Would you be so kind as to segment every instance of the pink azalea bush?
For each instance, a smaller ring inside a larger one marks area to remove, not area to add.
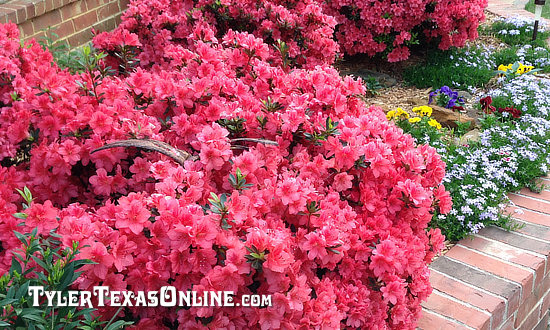
[[[110,55],[100,62],[115,69],[111,74],[101,68],[74,74],[58,69],[49,54],[33,41],[20,47],[16,25],[0,25],[0,274],[9,269],[14,251],[22,246],[12,231],[29,232],[36,227],[43,236],[55,229],[65,247],[78,240],[83,247],[78,257],[94,260],[78,280],[77,289],[88,290],[97,285],[107,285],[113,290],[150,291],[171,284],[179,290],[209,291],[231,290],[238,296],[255,293],[272,295],[273,306],[264,308],[210,307],[183,309],[130,307],[121,312],[142,328],[283,329],[330,329],[343,327],[413,329],[421,309],[420,304],[431,293],[427,264],[444,245],[440,230],[426,230],[434,212],[448,213],[452,201],[441,183],[446,168],[433,147],[416,145],[411,137],[388,121],[380,108],[367,106],[359,97],[365,92],[361,82],[348,77],[342,79],[334,68],[320,65],[302,69],[285,66],[284,54],[275,52],[254,34],[229,30],[221,37],[200,13],[189,27],[164,12],[136,19],[135,11],[151,12],[135,1],[118,30],[97,36],[94,43]],[[164,155],[135,148],[115,148],[91,153],[108,142],[129,139],[157,139],[194,156],[180,165]],[[177,36],[160,27],[154,36],[140,27],[159,24],[177,21]],[[24,211],[16,188],[29,187],[35,199]],[[116,310],[106,307],[97,312],[108,319]],[[11,214],[26,212],[25,223]],[[187,8],[165,2],[179,13]]]
[[[322,2],[325,13],[332,15],[337,19],[336,38],[342,50],[349,54],[365,53],[371,56],[381,53],[387,56],[388,62],[395,62],[407,59],[410,55],[409,46],[413,43],[418,41],[418,34],[423,34],[429,38],[437,38],[439,42],[439,48],[445,50],[452,46],[462,47],[467,39],[474,39],[478,37],[477,29],[479,22],[484,19],[484,9],[487,5],[488,0],[459,0],[443,1],[421,0],[396,0],[358,1],[337,0]]]
[[[310,67],[320,64],[333,64],[340,47],[333,38],[336,21],[333,17],[323,13],[321,3],[314,0],[272,0],[264,1],[242,0],[204,0],[184,1],[154,0],[152,1],[133,1],[125,13],[125,18],[121,25],[125,30],[138,34],[144,43],[142,51],[139,56],[142,65],[162,63],[173,58],[180,58],[187,49],[193,50],[196,41],[201,40],[206,42],[222,40],[228,31],[239,32],[248,32],[261,39],[266,40],[267,44],[261,51],[270,55],[270,61],[285,61],[293,66],[306,65]],[[281,60],[281,53],[285,54]]]

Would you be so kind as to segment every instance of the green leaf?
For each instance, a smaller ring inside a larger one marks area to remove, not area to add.
[[[18,300],[24,296],[28,296],[28,289],[30,282],[31,281],[26,281],[17,291],[17,292],[15,296],[15,300],[16,298]]]
[[[46,324],[47,321],[42,317],[38,315],[34,314],[24,314],[20,316],[23,318],[25,318],[42,324]]]
[[[25,213],[19,212],[18,213],[14,213],[13,215],[14,217],[19,219],[26,220],[26,218],[29,216]]]
[[[64,271],[62,276],[60,280],[60,283],[58,288],[59,290],[63,290],[68,286],[74,281],[74,264],[70,263],[64,268],[63,272]]]
[[[27,242],[27,238],[26,235],[23,234],[16,231],[14,231],[14,234],[19,240],[20,241],[26,246],[28,246]]]
[[[116,330],[121,328],[124,326],[128,325],[132,325],[133,324],[132,322],[128,322],[123,320],[119,320],[111,324],[103,330]]]
[[[18,260],[13,256],[12,257],[12,262],[9,273],[12,277],[15,271],[19,274],[23,273],[22,272],[22,267]]]
[[[39,258],[34,255],[31,255],[31,258],[39,265],[45,270],[48,271],[52,268],[50,267]]]
[[[17,302],[17,299],[13,298],[6,298],[2,300],[0,300],[0,307],[5,306],[9,304],[14,304],[12,303]]]

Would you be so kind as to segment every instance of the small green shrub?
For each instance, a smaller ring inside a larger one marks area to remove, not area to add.
[[[59,67],[63,69],[67,69],[73,73],[80,72],[84,70],[84,68],[81,63],[82,63],[82,52],[78,50],[71,50],[67,42],[63,41],[58,41],[59,37],[50,27],[43,30],[46,34],[37,42],[42,46],[44,50],[49,50],[53,56],[56,63]]]
[[[132,323],[121,320],[113,322],[114,316],[109,323],[91,315],[95,309],[66,306],[34,306],[33,298],[29,293],[29,286],[41,286],[46,291],[58,291],[62,292],[61,296],[67,299],[69,288],[81,274],[78,269],[93,262],[83,259],[75,260],[76,256],[79,252],[79,242],[73,242],[72,248],[61,249],[60,237],[52,231],[47,238],[37,234],[36,228],[30,233],[23,234],[18,232],[14,232],[16,236],[23,245],[23,250],[14,253],[9,272],[0,277],[0,328],[21,329],[42,329],[46,330],[61,329],[96,329],[100,328],[112,330],[118,329]],[[31,192],[25,187],[23,191],[18,190],[25,201],[22,208],[27,209],[31,204],[33,199]],[[14,213],[15,218],[26,219],[26,213]]]
[[[459,89],[464,90],[474,87],[483,87],[494,75],[495,64],[491,57],[491,53],[489,50],[477,48],[467,48],[465,49],[453,49],[449,51],[445,51],[435,50],[429,53],[423,62],[419,64],[405,69],[403,74],[403,78],[407,84],[422,88],[431,87],[435,89],[445,86],[452,86]]]

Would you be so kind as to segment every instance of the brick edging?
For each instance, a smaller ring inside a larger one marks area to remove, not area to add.
[[[434,291],[427,301],[423,303],[423,315],[419,322],[418,327],[425,330],[438,329],[535,329],[539,330],[548,329],[550,301],[550,190],[543,190],[539,195],[524,189],[519,192],[510,194],[510,199],[515,205],[506,209],[516,223],[523,227],[511,232],[495,227],[485,228],[471,238],[463,239],[443,256],[435,260],[430,266],[431,273],[430,278]],[[544,177],[544,182],[550,186],[550,177]]]
[[[0,23],[6,23],[10,21],[17,24],[20,24],[26,21],[45,14],[49,12],[62,7],[72,2],[79,1],[77,0],[15,0],[0,5]]]
[[[91,29],[93,28],[99,31],[106,31],[113,30],[120,22],[120,16],[127,7],[130,0],[14,0],[0,5],[0,23],[12,22],[17,24],[20,31],[21,39],[25,41],[33,38],[38,39],[46,34],[42,31],[50,26],[59,37],[58,41],[65,41],[72,47],[77,47],[91,40]]]

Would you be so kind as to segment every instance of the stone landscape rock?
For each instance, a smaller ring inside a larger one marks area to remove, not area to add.
[[[374,71],[366,69],[360,69],[358,70],[344,71],[340,72],[345,75],[349,74],[358,77],[362,78],[364,80],[374,77],[382,87],[387,88],[397,85],[397,80],[394,78],[384,73]]]
[[[458,91],[458,93],[459,97],[463,98],[466,101],[470,100],[473,96],[469,92],[465,91]]]
[[[443,127],[457,128],[456,121],[463,123],[471,122],[470,127],[474,128],[475,124],[475,119],[465,114],[459,112],[455,112],[449,109],[444,108],[436,105],[429,105],[433,108],[432,117],[435,118]]]
[[[412,97],[408,99],[407,102],[408,103],[412,105],[412,107],[422,106],[423,105],[427,105],[428,100],[427,99],[425,100],[419,97]]]
[[[459,144],[461,145],[468,144],[480,141],[480,133],[481,133],[479,129],[473,129],[462,136],[459,140]]]

